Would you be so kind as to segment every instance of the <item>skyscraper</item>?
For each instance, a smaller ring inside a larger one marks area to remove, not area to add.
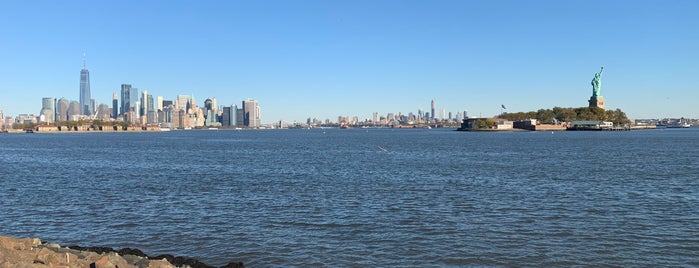
[[[47,123],[53,123],[55,120],[55,115],[56,111],[55,106],[55,99],[51,97],[47,97],[42,99],[42,109],[40,113],[40,115],[44,115],[46,124]]]
[[[138,118],[140,117],[140,98],[138,88],[133,87],[135,88],[131,88],[130,103],[129,109],[133,109],[135,113],[135,117]]]
[[[178,95],[176,101],[176,109],[179,110],[183,110],[186,112],[189,101],[191,97],[186,95]]]
[[[131,106],[131,85],[129,84],[122,84],[121,87],[121,109],[120,114],[124,115],[127,114]]]
[[[64,98],[60,98],[56,103],[56,113],[55,120],[58,121],[67,121],[69,120],[68,116],[69,102],[70,101]]]
[[[243,120],[245,126],[254,128],[260,126],[260,114],[259,105],[257,101],[250,99],[243,101],[243,106],[244,116]]]
[[[112,118],[116,119],[118,116],[119,115],[118,110],[118,97],[117,92],[114,92],[113,95],[113,101],[112,114]]]
[[[147,115],[148,111],[148,103],[147,105],[148,95],[147,90],[143,90],[140,102],[141,106],[139,107],[140,109],[140,115]]]
[[[80,105],[80,114],[87,115],[92,115],[94,109],[91,101],[90,86],[89,72],[86,68],[85,59],[85,55],[83,55],[83,68],[80,73],[80,101],[79,99]]]
[[[434,120],[436,118],[435,109],[435,101],[433,100],[431,100],[431,110],[430,117],[431,115],[431,120]]]
[[[76,101],[70,101],[67,112],[68,120],[71,121],[78,121],[79,119],[79,115],[81,115],[80,110],[80,103]]]

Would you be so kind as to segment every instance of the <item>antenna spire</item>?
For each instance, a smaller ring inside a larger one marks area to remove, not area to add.
[[[86,54],[84,51],[83,56],[83,69],[86,69]]]

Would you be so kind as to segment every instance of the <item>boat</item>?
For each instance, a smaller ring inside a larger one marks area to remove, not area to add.
[[[171,131],[171,129],[169,128],[161,128],[160,131],[166,132],[167,131]]]
[[[689,128],[692,126],[688,123],[684,122],[677,122],[666,126],[666,128]]]

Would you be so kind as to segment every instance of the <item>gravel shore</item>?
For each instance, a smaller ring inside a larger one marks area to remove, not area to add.
[[[0,236],[0,268],[58,267],[122,268],[172,268],[177,267],[210,268],[215,267],[202,263],[195,259],[185,257],[169,255],[148,256],[138,249],[125,248],[117,250],[107,247],[87,247],[73,246],[63,247],[57,244],[43,242],[37,238],[16,238]],[[243,262],[231,262],[221,268],[244,268]]]

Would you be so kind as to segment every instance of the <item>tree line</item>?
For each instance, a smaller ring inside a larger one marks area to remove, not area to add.
[[[570,122],[576,120],[581,120],[604,121],[612,122],[616,125],[623,125],[631,123],[624,112],[619,109],[613,110],[607,110],[597,107],[589,107],[569,108],[555,107],[552,109],[540,109],[537,111],[524,112],[508,113],[504,113],[497,117],[512,121],[519,121],[529,119],[536,119],[541,123],[550,124],[564,122]]]

